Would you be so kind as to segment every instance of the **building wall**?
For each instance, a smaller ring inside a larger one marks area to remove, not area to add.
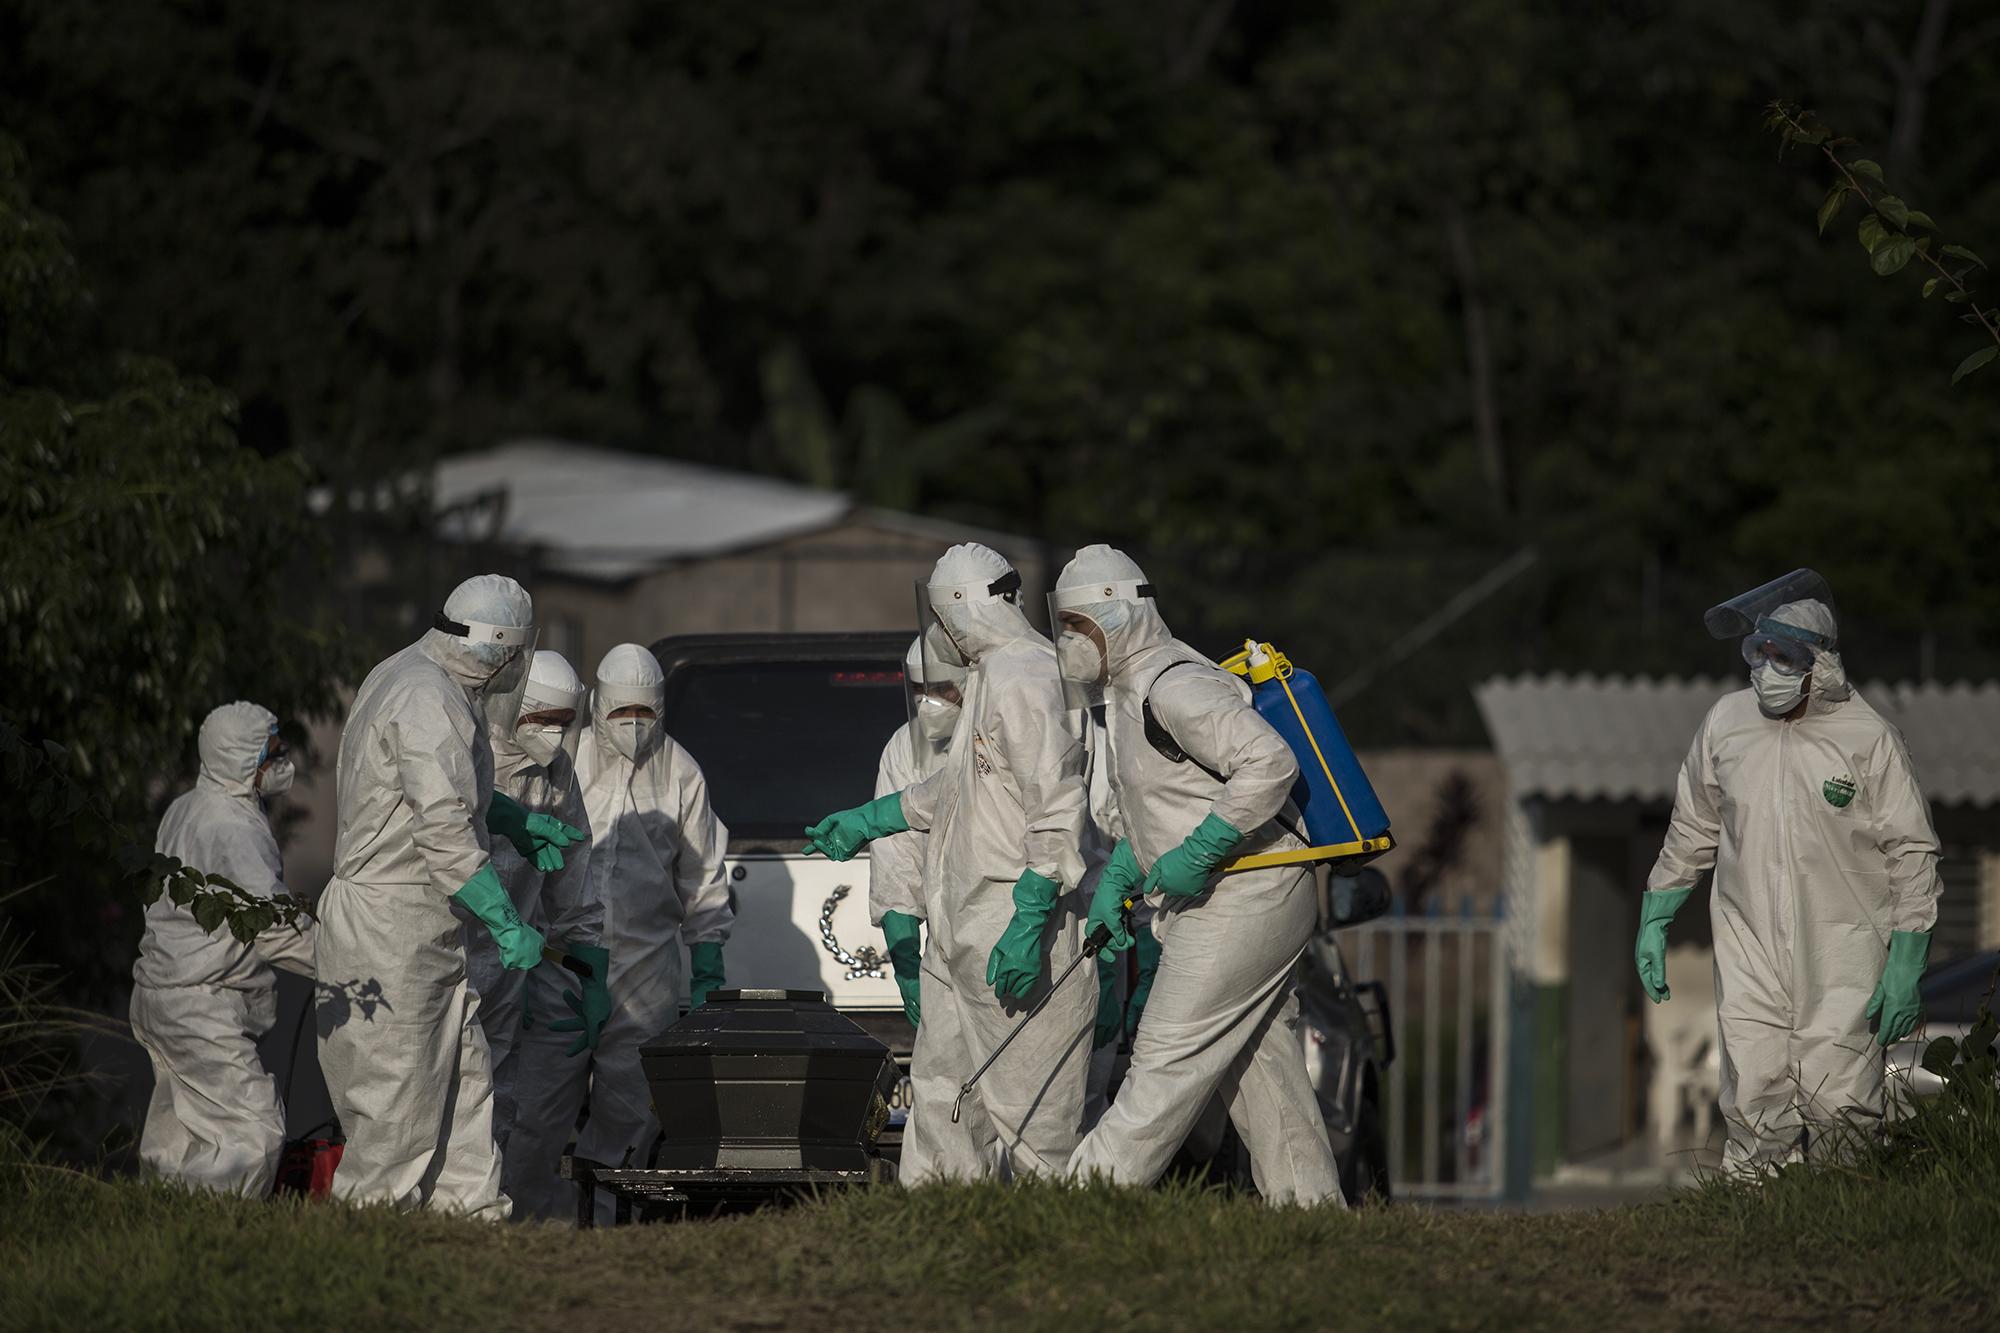
[[[544,641],[564,652],[588,681],[602,653],[619,642],[649,643],[663,635],[718,632],[916,630],[914,585],[954,541],[974,538],[968,533],[902,531],[863,513],[832,530],[786,540],[756,550],[679,563],[623,583],[611,584],[543,574],[531,584],[539,618],[554,634]],[[1040,552],[1024,542],[1021,549],[1003,551],[1022,573],[1026,606],[1036,622],[1044,620],[1045,562]]]

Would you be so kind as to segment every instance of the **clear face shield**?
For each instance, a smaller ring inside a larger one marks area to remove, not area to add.
[[[581,728],[579,722],[585,698],[585,690],[557,690],[538,682],[532,682],[522,700],[519,718],[514,729],[515,743],[539,765],[546,766],[562,751],[574,757]]]
[[[1109,682],[1110,634],[1129,620],[1134,603],[1154,596],[1152,583],[1135,580],[1113,580],[1057,589],[1049,594],[1048,602],[1051,633],[1056,645],[1059,668],[1071,706],[1089,707],[1101,702]]]
[[[919,636],[905,657],[906,700],[914,758],[919,773],[929,773],[935,759],[948,749],[962,713],[962,691],[966,675],[964,668],[947,664],[933,654],[928,636]]]
[[[1794,612],[1782,620],[1775,617],[1776,611],[1802,603],[1816,603],[1825,610],[1827,625],[1837,624],[1834,598],[1825,580],[1811,569],[1799,569],[1710,609],[1704,616],[1705,626],[1716,639],[1741,637],[1741,655],[1752,671],[1767,665],[1784,676],[1801,676],[1812,669],[1816,650],[1837,651],[1836,637],[1789,621],[1800,618]]]
[[[440,611],[433,622],[434,629],[463,639],[474,647],[479,659],[505,654],[494,672],[480,689],[481,706],[489,725],[510,730],[519,716],[521,700],[526,689],[538,635],[536,625],[512,626],[473,621],[456,621]]]

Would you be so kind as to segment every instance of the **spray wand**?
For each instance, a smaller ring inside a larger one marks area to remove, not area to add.
[[[1108,925],[1100,924],[1088,936],[1079,955],[965,1082],[961,1086],[953,1104],[951,1115],[952,1124],[959,1123],[963,1102],[980,1078],[996,1061],[1023,1029],[1028,1026],[1083,963],[1093,958],[1110,943],[1111,931]],[[1138,900],[1137,890],[1125,894],[1121,901],[1121,907],[1128,935],[1131,914]]]

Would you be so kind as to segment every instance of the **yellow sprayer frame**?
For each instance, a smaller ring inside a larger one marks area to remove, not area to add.
[[[1239,858],[1222,868],[1224,874],[1273,866],[1339,860],[1360,856],[1374,857],[1395,847],[1394,836],[1361,839],[1356,821],[1288,682],[1294,668],[1287,657],[1268,642],[1256,645],[1266,660],[1252,667],[1250,660],[1252,650],[1250,646],[1219,663],[1222,668],[1258,684],[1277,679],[1300,724],[1300,729],[1312,745],[1314,755],[1355,837],[1356,841],[1280,852],[1268,852]]]

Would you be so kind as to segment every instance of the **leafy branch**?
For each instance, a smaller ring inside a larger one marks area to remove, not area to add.
[[[1851,196],[1859,200],[1865,211],[1858,228],[1858,239],[1870,257],[1871,268],[1878,276],[1890,276],[1917,259],[1934,271],[1922,286],[1921,297],[1928,298],[1944,286],[1946,302],[1968,306],[1961,320],[1977,325],[1994,344],[1976,349],[1959,363],[1952,376],[1952,384],[2000,357],[2000,320],[1991,306],[1982,306],[1966,281],[1975,269],[1986,270],[1987,264],[1969,248],[1955,244],[1932,245],[1938,228],[1931,216],[1889,192],[1880,164],[1865,158],[1844,159],[1839,150],[1856,146],[1856,140],[1836,137],[1812,112],[1780,100],[1770,105],[1765,127],[1779,134],[1782,148],[1795,145],[1818,150],[1839,174],[1817,212],[1819,234],[1823,234]],[[1911,235],[1917,228],[1928,234]]]
[[[202,929],[211,933],[225,925],[236,940],[248,944],[263,932],[279,925],[300,929],[316,916],[307,901],[287,893],[266,898],[249,892],[222,875],[206,873],[129,839],[112,852],[124,875],[148,906],[165,893],[173,903],[190,911]],[[93,824],[103,835],[115,837],[120,831],[102,803],[70,775],[65,748],[48,740],[32,744],[7,720],[0,716],[0,771],[19,810],[44,828]],[[13,849],[0,843],[0,866],[14,863]]]

